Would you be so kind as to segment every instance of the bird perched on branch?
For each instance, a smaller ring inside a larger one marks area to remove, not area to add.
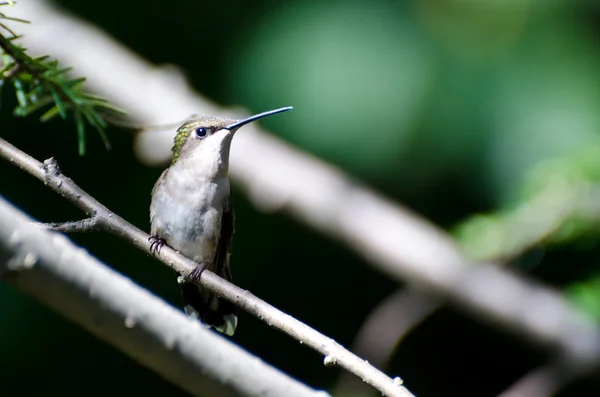
[[[198,267],[181,284],[184,309],[187,314],[228,335],[233,335],[237,324],[234,305],[198,284],[202,271],[209,270],[231,282],[231,274],[229,261],[232,237],[234,230],[234,218],[228,174],[230,147],[235,133],[243,125],[267,116],[287,111],[293,107],[284,107],[239,120],[216,117],[203,117],[184,123],[177,131],[174,141],[172,163],[161,175],[153,188],[150,209],[151,235],[151,251],[156,252],[165,244],[197,263]]]

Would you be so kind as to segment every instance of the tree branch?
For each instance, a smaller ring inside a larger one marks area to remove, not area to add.
[[[371,365],[350,352],[332,339],[325,336],[301,322],[282,312],[248,292],[237,287],[209,271],[204,271],[200,281],[202,285],[245,310],[269,325],[289,335],[325,356],[324,362],[325,366],[339,366],[354,374],[386,396],[413,396],[410,392],[402,386],[398,378],[393,380]],[[89,216],[95,218],[99,227],[119,237],[146,252],[150,252],[149,235],[140,230],[109,210],[61,173],[55,160],[50,158],[42,164],[0,138],[0,156],[42,181],[50,188],[77,206]],[[182,275],[186,276],[196,268],[197,264],[181,255],[167,246],[163,246],[156,257]]]
[[[147,291],[106,266],[61,235],[36,227],[30,219],[0,197],[0,280],[9,282],[121,350],[138,362],[195,396],[218,395],[228,396],[239,395],[258,397],[268,396],[325,397],[327,393],[313,390],[248,353],[222,337],[204,328]]]
[[[76,221],[65,222],[55,223],[36,223],[41,227],[60,232],[69,233],[82,233],[102,231],[102,227],[100,223],[99,218],[94,216],[94,217],[87,218]]]

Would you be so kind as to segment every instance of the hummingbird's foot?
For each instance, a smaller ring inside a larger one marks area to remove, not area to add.
[[[209,263],[208,259],[200,263],[188,276],[186,281],[192,283],[198,283],[203,272],[207,269],[207,266]]]
[[[152,254],[156,254],[160,253],[160,249],[165,245],[167,245],[166,241],[164,238],[160,237],[157,235],[149,237],[148,241],[150,242],[150,251]]]

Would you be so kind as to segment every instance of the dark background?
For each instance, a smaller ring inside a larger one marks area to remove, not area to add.
[[[180,65],[196,90],[222,105],[242,105],[256,112],[293,104],[295,111],[263,121],[265,126],[284,139],[328,161],[450,231],[476,213],[509,208],[524,199],[523,185],[537,165],[597,144],[600,121],[600,55],[597,5],[593,2],[560,0],[548,1],[513,0],[504,2],[436,1],[253,1],[131,0],[124,2],[61,0],[60,5],[93,22],[153,63]],[[234,198],[237,217],[232,266],[235,283],[349,347],[360,325],[377,303],[400,287],[343,246],[279,214],[261,214],[237,191]],[[7,284],[0,287],[0,396],[69,395],[101,396],[118,392],[174,396],[186,394]],[[419,396],[494,396],[544,360],[545,354],[517,338],[448,307],[425,320],[399,347],[386,373],[401,376],[411,391]],[[4,89],[0,111],[0,135],[39,160],[56,157],[63,172],[109,208],[146,231],[151,188],[163,169],[143,167],[132,155],[132,134],[114,127],[107,132],[114,149],[106,151],[96,133],[89,134],[87,155],[78,157],[74,124],[57,120],[43,125],[34,118],[16,119],[11,116],[15,94]],[[598,251],[595,232],[575,235],[565,243],[544,245],[527,253],[515,266],[566,291],[585,290],[587,299],[573,298],[592,314],[600,305],[597,296]],[[340,372],[324,368],[320,356],[242,312],[234,341],[266,361],[317,388],[331,388]],[[180,294],[171,271],[147,255],[104,233],[70,236],[98,258],[178,307]],[[0,161],[0,194],[41,221],[71,221],[82,216],[73,206],[18,169]],[[598,380],[584,379],[570,386],[561,396],[599,396]]]

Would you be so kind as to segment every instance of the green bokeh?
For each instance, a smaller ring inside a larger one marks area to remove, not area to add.
[[[281,134],[287,139],[336,162],[355,173],[371,176],[396,168],[414,133],[414,125],[430,90],[433,76],[432,55],[406,14],[406,7],[384,2],[311,2],[289,3],[276,14],[264,16],[270,21],[263,28],[255,30],[239,43],[229,67],[231,75],[230,90],[240,102],[254,102],[266,108],[275,103],[293,103],[296,109]]]

